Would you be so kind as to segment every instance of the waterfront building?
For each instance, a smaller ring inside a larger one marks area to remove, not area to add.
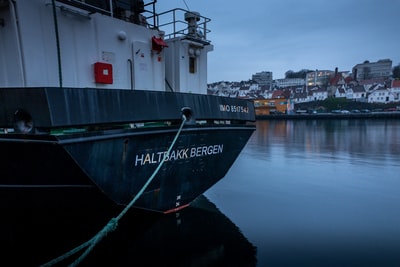
[[[399,102],[400,100],[400,80],[392,80],[391,83],[390,87],[390,91],[394,94],[394,100],[395,102]]]
[[[326,88],[324,88],[314,87],[308,91],[310,101],[320,101],[324,100],[328,98],[328,92]]]
[[[368,99],[368,103],[387,103],[394,102],[395,98],[395,96],[389,89],[382,87],[378,87],[380,88],[376,89],[370,93],[369,92]]]
[[[290,99],[280,98],[273,98],[271,99],[258,99],[254,100],[254,104],[256,116],[264,115],[277,114],[286,114],[291,112],[293,108],[293,106]]]
[[[346,95],[347,99],[350,99],[354,101],[362,102],[366,102],[367,91],[363,85],[359,85],[357,86],[351,87],[346,90]]]

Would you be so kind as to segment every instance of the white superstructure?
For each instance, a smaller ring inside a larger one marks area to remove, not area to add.
[[[2,0],[0,4],[0,87],[53,87],[127,89],[205,93],[207,86],[207,52],[212,51],[212,45],[204,38],[207,31],[206,25],[209,20],[194,12],[187,12],[177,9],[159,15],[143,9],[135,15],[136,4],[144,4],[139,1],[77,1],[65,0],[61,1],[41,0]],[[159,26],[161,20],[168,17],[174,20]],[[143,6],[149,8],[155,2]],[[90,6],[89,2],[97,3]],[[163,27],[171,31],[166,32]]]

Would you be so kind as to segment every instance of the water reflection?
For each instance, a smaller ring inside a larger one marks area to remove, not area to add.
[[[321,157],[334,157],[339,154],[342,157],[351,158],[355,157],[369,159],[367,158],[386,160],[384,159],[394,160],[400,153],[400,120],[274,120],[270,121],[261,121],[257,122],[257,130],[253,137],[249,142],[249,146],[264,157],[267,155],[271,156],[271,149],[277,146],[283,146],[286,157],[307,157],[307,154],[321,154]]]
[[[138,210],[134,210],[126,215],[115,232],[108,235],[89,255],[79,266],[256,266],[256,248],[243,236],[238,227],[219,211],[214,204],[204,197],[200,197],[192,206],[178,213],[164,215]],[[1,237],[1,241],[4,246],[0,262],[1,266],[37,266],[45,263],[63,254],[92,237],[97,231],[101,229],[115,211],[104,211],[101,216],[87,213],[48,213],[49,210],[21,212],[21,210],[3,211],[3,215],[7,214],[1,222],[1,228],[5,232]],[[76,259],[74,257],[54,266],[66,266]]]
[[[243,231],[245,235],[257,248],[258,266],[389,266],[400,266],[400,259],[398,255],[400,248],[400,175],[400,120],[323,120],[283,121],[257,121],[257,128],[243,152],[226,177],[207,192],[207,196]]]

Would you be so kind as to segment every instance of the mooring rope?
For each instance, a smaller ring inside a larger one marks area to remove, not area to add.
[[[56,43],[57,53],[58,65],[59,83],[59,87],[62,88],[63,86],[63,85],[61,58],[60,42],[59,37],[59,31],[57,15],[56,8],[55,0],[52,0],[52,4],[53,18],[55,30]]]
[[[162,160],[153,173],[135,197],[131,201],[121,212],[117,217],[111,219],[103,229],[96,234],[93,238],[59,257],[54,259],[47,263],[39,266],[42,267],[49,267],[68,258],[84,248],[88,247],[84,253],[69,266],[74,267],[79,265],[82,261],[93,249],[107,234],[115,230],[118,226],[118,222],[128,211],[134,204],[154,178],[158,172],[169,155],[180,134],[187,119],[183,113],[182,118],[182,122],[178,131],[169,148],[164,156]]]

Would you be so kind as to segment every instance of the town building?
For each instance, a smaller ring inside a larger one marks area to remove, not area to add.
[[[400,80],[392,80],[391,83],[391,87],[390,85],[391,91],[392,92],[394,96],[394,100],[395,102],[399,102],[400,100]]]
[[[335,98],[346,98],[346,92],[345,87],[341,86],[342,87],[337,87],[334,95]]]
[[[324,100],[328,98],[328,92],[326,88],[314,87],[308,90],[309,101],[320,101]]]
[[[268,86],[270,88],[272,87],[273,77],[272,72],[264,71],[263,71],[252,75],[252,80],[256,82],[260,85],[264,86]]]
[[[309,87],[313,87],[317,86],[322,87],[326,87],[329,83],[330,79],[335,73],[334,71],[328,70],[317,70],[315,71],[314,71],[307,73],[306,78],[306,86]]]
[[[381,59],[376,62],[372,62],[366,61],[363,63],[355,65],[352,70],[353,78],[358,81],[368,80],[373,79],[385,79],[389,78],[392,74],[392,61],[389,59]]]
[[[290,99],[280,98],[274,98],[270,99],[258,99],[254,100],[254,102],[255,112],[256,116],[264,115],[277,114],[286,114],[291,112],[293,108],[293,106]]]
[[[387,103],[394,102],[395,96],[389,89],[383,87],[379,87],[379,88],[371,92],[368,96],[368,102],[371,103]]]
[[[357,86],[351,87],[347,89],[346,94],[347,99],[350,99],[354,101],[362,102],[366,102],[367,91],[363,85],[359,85]]]
[[[305,84],[305,79],[299,78],[287,78],[283,79],[278,79],[274,80],[274,87],[281,88],[291,87],[304,86]]]
[[[293,100],[295,104],[302,103],[310,102],[309,101],[309,100],[307,92],[295,92],[292,97],[292,101]]]

